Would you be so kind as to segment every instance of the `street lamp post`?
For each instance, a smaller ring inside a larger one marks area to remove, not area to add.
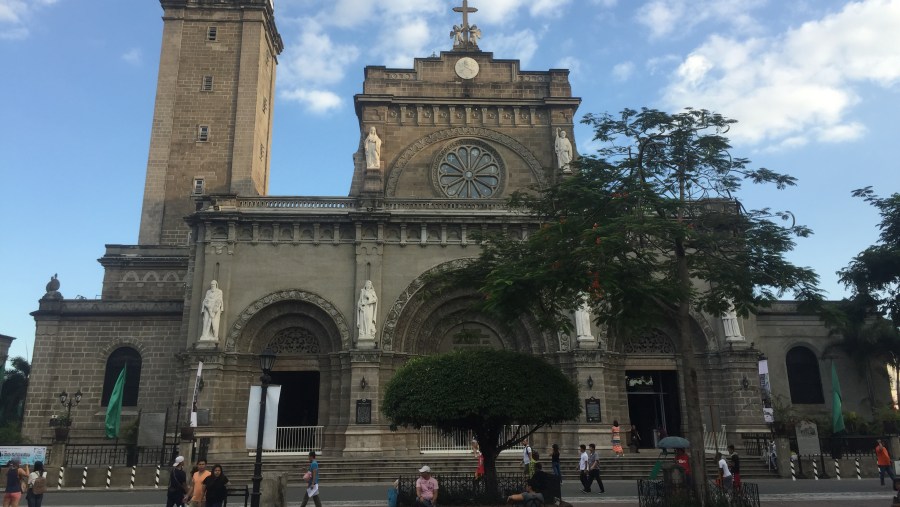
[[[270,374],[276,359],[276,354],[267,347],[259,356],[260,365],[262,372],[260,379],[261,383],[260,403],[254,471],[252,479],[251,507],[260,507],[260,486],[262,478],[262,452],[264,431],[266,404],[267,389],[272,380]]]
[[[71,413],[72,407],[78,405],[82,398],[83,394],[79,388],[74,395],[70,398],[68,393],[64,390],[57,396],[61,404],[67,409],[64,427],[65,436],[64,439],[68,442],[69,434],[68,429],[72,422]],[[59,435],[56,437],[61,441]]]

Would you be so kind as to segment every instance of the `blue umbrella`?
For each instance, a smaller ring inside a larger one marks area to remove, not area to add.
[[[669,448],[680,449],[690,448],[690,442],[686,439],[682,437],[676,436],[669,436],[661,439],[657,442],[657,448],[667,449]]]

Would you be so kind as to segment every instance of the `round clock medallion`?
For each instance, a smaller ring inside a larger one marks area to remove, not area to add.
[[[463,57],[456,62],[455,67],[455,72],[460,78],[467,79],[472,79],[479,73],[479,64],[473,58],[467,57]]]

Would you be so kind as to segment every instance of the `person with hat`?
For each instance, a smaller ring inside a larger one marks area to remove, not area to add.
[[[416,507],[436,507],[437,503],[439,486],[437,480],[431,476],[431,471],[430,467],[426,465],[419,469],[420,476],[416,482]]]
[[[319,495],[319,489],[318,485],[319,475],[319,466],[316,460],[316,451],[309,451],[309,457],[310,465],[307,472],[304,474],[304,478],[307,482],[307,486],[305,494],[300,507],[305,507],[310,499],[311,497],[316,507],[321,507],[321,501]]]
[[[6,485],[3,500],[3,507],[18,507],[23,491],[22,486],[22,482],[27,480],[30,472],[27,463],[24,469],[20,468],[20,459],[11,459],[8,464]]]
[[[173,464],[173,468],[170,473],[168,489],[167,490],[167,498],[166,507],[184,507],[185,495],[188,491],[186,474],[183,469],[184,463],[184,456],[177,456]]]

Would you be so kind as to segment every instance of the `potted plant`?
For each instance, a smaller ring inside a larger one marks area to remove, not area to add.
[[[70,414],[52,414],[48,425],[54,428],[55,437],[56,441],[65,441],[68,437],[69,432],[72,421]]]

